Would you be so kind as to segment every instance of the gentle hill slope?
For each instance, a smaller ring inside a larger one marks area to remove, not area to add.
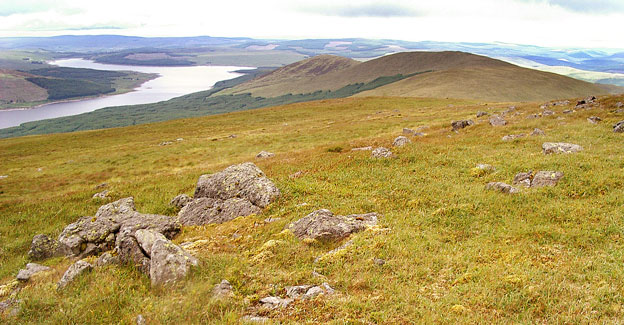
[[[5,103],[9,104],[44,100],[48,98],[48,92],[44,89],[27,80],[27,78],[33,77],[33,75],[19,71],[9,70],[0,70],[0,104]]]
[[[562,76],[519,67],[502,61],[482,56],[461,52],[404,52],[390,55],[347,67],[341,67],[319,75],[293,73],[300,62],[280,69],[279,78],[272,78],[268,75],[237,86],[225,93],[244,93],[249,92],[257,96],[271,97],[291,93],[305,93],[321,90],[334,90],[349,84],[368,82],[382,76],[419,74],[398,83],[391,84],[358,96],[375,95],[402,96],[448,97],[494,101],[533,101],[572,97],[580,97],[592,94],[607,94],[611,92],[609,88]]]

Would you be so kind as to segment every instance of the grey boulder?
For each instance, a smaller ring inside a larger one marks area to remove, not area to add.
[[[501,117],[502,116],[497,115],[493,115],[489,120],[490,125],[495,126],[503,126],[507,124],[506,120]]]
[[[27,281],[33,276],[38,273],[47,271],[52,269],[49,267],[45,266],[34,263],[28,263],[25,268],[19,271],[16,278],[20,281]]]
[[[216,223],[222,223],[241,216],[247,216],[260,213],[263,210],[246,199],[236,198],[228,199],[224,201],[218,199],[208,198],[198,198],[187,204],[180,212],[178,216],[181,223],[185,225],[202,225]]]
[[[234,296],[233,292],[233,288],[229,281],[228,281],[224,279],[218,284],[213,287],[213,291],[212,292],[213,296],[217,299],[225,299]]]
[[[536,187],[553,186],[557,185],[557,184],[564,175],[562,172],[556,171],[540,171],[535,174],[532,181],[531,187]]]
[[[411,143],[411,140],[404,136],[400,136],[396,138],[395,139],[393,142],[393,146],[398,147],[403,146],[409,143]]]
[[[579,145],[568,143],[557,143],[547,142],[542,144],[543,153],[546,154],[573,153],[578,152],[584,150],[582,149],[584,148]]]
[[[393,157],[393,152],[388,149],[384,147],[378,147],[372,151],[371,156],[373,158],[389,158]]]
[[[451,124],[453,132],[454,131],[458,131],[456,130],[462,129],[466,127],[474,125],[474,121],[470,120],[461,120],[457,121],[453,121]]]
[[[486,185],[486,189],[500,192],[504,193],[513,194],[517,193],[520,191],[518,189],[512,186],[502,182],[491,182]]]
[[[68,286],[72,282],[79,276],[84,273],[89,271],[94,267],[86,261],[80,260],[75,263],[69,267],[60,280],[57,285],[57,290],[61,290]]]
[[[378,217],[376,213],[361,214],[357,214],[345,216],[335,215],[330,211],[325,209],[321,209],[313,212],[306,216],[290,224],[288,227],[298,239],[307,239],[305,238],[327,241],[337,241],[347,237],[351,234],[364,230],[368,227],[376,225],[378,221]]]
[[[71,250],[64,244],[62,244],[57,240],[49,238],[46,234],[40,234],[33,237],[30,250],[29,250],[28,254],[31,259],[36,261],[45,259],[53,257],[65,256],[71,254]]]

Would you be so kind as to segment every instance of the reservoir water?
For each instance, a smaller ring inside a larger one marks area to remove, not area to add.
[[[51,62],[51,64],[63,67],[86,68],[101,70],[126,71],[134,71],[160,74],[157,78],[146,82],[133,91],[128,93],[67,102],[47,104],[32,109],[0,110],[0,129],[19,125],[25,122],[79,114],[96,110],[105,107],[153,103],[168,100],[172,98],[199,91],[210,89],[216,82],[237,77],[242,75],[233,71],[247,68],[228,66],[201,66],[179,67],[162,67],[134,66],[102,64],[82,59],[66,59]]]

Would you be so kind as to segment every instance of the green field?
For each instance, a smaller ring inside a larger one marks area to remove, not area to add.
[[[102,202],[91,200],[96,185],[107,181],[113,199],[134,195],[139,212],[173,215],[177,213],[167,202],[178,193],[192,194],[199,175],[214,172],[233,164],[252,160],[279,186],[283,196],[260,215],[239,218],[224,224],[185,228],[174,242],[203,241],[191,252],[201,260],[201,266],[176,288],[152,291],[148,278],[130,267],[110,266],[96,269],[60,293],[54,285],[72,261],[58,258],[46,261],[55,271],[27,285],[16,297],[22,300],[17,318],[4,318],[8,323],[133,323],[137,314],[143,314],[149,323],[236,323],[262,296],[283,295],[285,285],[329,283],[339,293],[261,313],[277,323],[619,323],[624,317],[624,191],[623,134],[612,133],[612,125],[624,117],[614,112],[615,103],[624,97],[601,98],[601,106],[562,115],[563,107],[554,107],[556,115],[527,120],[527,115],[540,112],[539,103],[516,104],[518,115],[507,115],[508,126],[492,128],[485,118],[475,119],[476,111],[503,112],[508,105],[496,104],[486,105],[454,100],[403,98],[356,98],[325,100],[235,113],[104,130],[0,140],[0,174],[9,176],[0,180],[0,284],[9,283],[24,264],[32,236],[41,233],[57,236],[65,225],[84,215],[93,215]],[[344,243],[301,242],[282,230],[286,225],[322,207],[340,214],[375,212],[382,214],[379,227],[352,236],[354,244],[340,253],[314,264],[314,258]],[[510,182],[516,173],[529,170],[556,170],[566,173],[562,181],[553,188],[525,189],[515,196],[484,190],[485,183],[496,181]],[[424,137],[412,138],[413,144],[394,149],[396,159],[371,160],[369,152],[351,152],[350,148],[370,145],[389,147],[403,127],[427,126]],[[580,153],[564,155],[542,155],[541,144],[547,141],[573,142],[586,148]],[[233,284],[235,297],[222,302],[211,298],[212,287],[225,278]],[[508,143],[501,140],[504,135],[529,132],[538,126],[547,136],[522,138]],[[472,117],[478,123],[456,133],[450,131],[450,121]],[[493,164],[497,171],[477,177],[470,171],[479,163]],[[261,149],[277,153],[274,158],[263,160],[253,158]],[[271,239],[281,242],[258,258],[262,245]],[[585,120],[594,114],[604,120],[595,126]],[[157,144],[179,138],[185,139],[166,147]],[[282,218],[269,224],[262,221],[269,216]],[[383,258],[387,264],[377,266],[372,259]],[[301,170],[301,178],[288,177]]]

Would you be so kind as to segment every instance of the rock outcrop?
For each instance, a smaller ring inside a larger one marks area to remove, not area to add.
[[[262,171],[251,162],[230,166],[222,171],[211,175],[203,175],[199,178],[194,195],[194,199],[185,205],[177,216],[183,225],[199,225],[225,222],[240,216],[246,216],[256,213],[260,213],[262,209],[278,198],[281,193],[272,181],[268,179]]]
[[[57,240],[52,239],[44,234],[40,234],[33,237],[30,250],[29,249],[28,255],[31,259],[35,261],[42,260],[53,257],[65,256],[71,254],[71,250],[66,245],[62,244]]]
[[[573,153],[578,152],[584,150],[582,149],[584,148],[579,145],[568,143],[557,143],[547,142],[542,144],[543,153],[546,154]]]
[[[361,214],[357,214],[345,216],[335,215],[330,211],[325,209],[321,209],[313,212],[301,219],[290,224],[288,227],[298,239],[306,239],[306,238],[319,240],[336,241],[348,237],[350,234],[361,231],[369,227],[376,225],[378,221],[378,215],[375,213]]]

